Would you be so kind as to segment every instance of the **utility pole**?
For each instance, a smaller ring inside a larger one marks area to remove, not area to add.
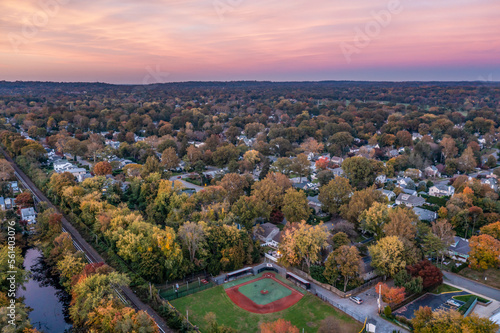
[[[379,286],[379,296],[377,300],[379,315],[381,312],[381,283]]]

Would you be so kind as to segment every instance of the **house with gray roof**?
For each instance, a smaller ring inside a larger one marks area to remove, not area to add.
[[[455,189],[453,186],[441,185],[433,185],[429,190],[429,195],[432,196],[438,197],[447,196],[451,196],[455,193]]]
[[[408,207],[413,207],[422,206],[427,201],[421,197],[416,196],[407,194],[405,193],[401,193],[396,199],[396,204],[399,205],[404,205]]]
[[[432,222],[436,220],[438,216],[439,215],[435,212],[425,209],[417,207],[413,207],[412,209],[422,222],[423,221],[427,221]]]
[[[454,239],[454,243],[451,244],[448,248],[448,256],[452,259],[464,262],[468,261],[470,249],[469,243],[470,242],[466,239],[455,236]]]
[[[380,188],[381,189],[376,189],[379,191],[388,198],[389,201],[391,201],[395,199],[396,198],[396,194],[392,191]]]

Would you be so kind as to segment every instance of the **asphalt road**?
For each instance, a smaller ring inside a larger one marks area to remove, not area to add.
[[[490,287],[483,284],[482,283],[467,279],[459,275],[449,272],[443,271],[444,277],[444,282],[449,281],[450,283],[468,290],[475,293],[482,295],[495,300],[500,301],[500,290],[495,288]]]
[[[105,261],[103,259],[95,249],[86,242],[76,229],[69,222],[63,214],[62,223],[63,229],[71,235],[74,244],[77,249],[82,251],[86,256],[88,261],[92,263],[103,262]],[[164,320],[148,305],[142,302],[129,287],[120,287],[121,294],[125,296],[128,301],[135,309],[147,312],[155,321],[161,332],[175,332],[169,328]],[[14,169],[17,177],[23,184],[27,188],[37,197],[38,201],[42,201],[47,202],[49,206],[59,212],[58,208],[53,205],[48,199],[23,172],[15,163],[9,155],[0,147],[0,152],[5,156],[6,160],[10,162]]]

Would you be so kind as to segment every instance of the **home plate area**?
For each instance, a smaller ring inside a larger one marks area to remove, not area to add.
[[[277,278],[274,273],[264,273],[262,276],[225,289],[226,292],[230,299],[239,307],[250,312],[262,314],[276,312],[284,310],[297,303],[304,295]]]

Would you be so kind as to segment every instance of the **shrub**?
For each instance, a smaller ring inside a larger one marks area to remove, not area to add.
[[[328,282],[326,278],[323,274],[325,270],[325,267],[323,266],[316,265],[312,265],[310,269],[310,274],[312,278],[321,283],[323,283],[327,284]]]
[[[384,309],[384,315],[389,318],[392,318],[392,311],[390,307],[391,306],[386,306]]]

